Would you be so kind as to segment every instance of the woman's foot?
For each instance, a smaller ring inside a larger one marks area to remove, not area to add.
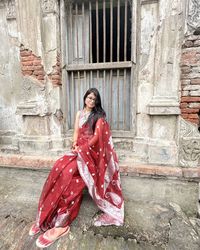
[[[94,226],[107,226],[111,225],[122,226],[122,223],[121,223],[117,220],[109,215],[105,213],[102,213],[94,222]]]
[[[55,228],[55,227],[46,231],[44,234],[40,235],[36,241],[36,243],[37,247],[42,248],[44,248],[50,246],[52,244],[61,237],[69,233],[70,227],[68,226],[64,228]]]
[[[41,230],[40,229],[36,224],[35,222],[31,227],[29,231],[29,236],[34,236],[38,234]]]

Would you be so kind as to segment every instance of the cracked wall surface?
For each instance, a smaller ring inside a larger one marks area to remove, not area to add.
[[[135,110],[133,115],[135,127],[134,132],[131,131],[129,137],[122,138],[114,132],[114,140],[120,159],[129,161],[168,165],[195,166],[199,165],[199,160],[193,158],[193,152],[188,157],[188,148],[195,148],[196,136],[190,140],[182,131],[180,114],[189,122],[187,126],[192,125],[197,131],[199,100],[191,98],[199,98],[199,88],[197,88],[199,76],[194,79],[186,78],[181,80],[179,78],[192,73],[187,71],[193,66],[193,61],[189,61],[187,52],[191,53],[191,41],[194,49],[199,50],[199,39],[193,40],[186,38],[197,37],[193,33],[198,31],[199,18],[198,5],[195,0],[182,1],[178,0],[146,0],[139,1],[136,10],[137,30],[136,45],[137,53],[132,86],[135,92],[133,97]],[[7,151],[31,154],[36,154],[64,152],[70,147],[72,132],[67,130],[66,107],[67,99],[66,86],[68,80],[66,70],[63,66],[67,61],[66,31],[68,22],[66,20],[66,0],[37,0],[33,2],[26,0],[2,0],[0,4],[0,11],[1,37],[2,45],[0,51],[1,58],[0,63],[0,84],[1,88],[0,103],[0,117],[2,121],[0,125],[0,144],[3,148],[7,143]],[[191,60],[197,57],[190,55]]]

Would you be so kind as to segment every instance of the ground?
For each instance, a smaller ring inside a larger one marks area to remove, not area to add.
[[[91,249],[108,250],[155,250],[159,249],[176,250],[193,250],[200,249],[200,220],[194,216],[189,218],[182,210],[178,204],[146,200],[141,200],[133,201],[125,195],[125,224],[122,228],[113,226],[96,228],[92,224],[95,216],[99,211],[94,203],[89,196],[86,189],[84,193],[84,198],[78,218],[72,223],[70,233],[53,244],[49,249],[70,250],[74,249],[87,250]],[[43,184],[48,174],[47,170],[36,171],[24,169],[5,168],[1,167],[0,172],[0,249],[5,250],[36,250],[35,239],[28,236],[28,232],[31,225],[35,218],[37,203],[41,190]],[[134,182],[144,181],[139,179]]]

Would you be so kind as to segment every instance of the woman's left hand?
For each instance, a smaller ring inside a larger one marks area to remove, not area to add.
[[[72,148],[72,152],[74,152],[78,153],[78,151],[79,147],[76,145]]]

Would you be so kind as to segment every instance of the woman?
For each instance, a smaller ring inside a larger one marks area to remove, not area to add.
[[[46,232],[39,236],[36,242],[37,246],[43,248],[49,246],[56,240],[69,232],[69,226],[73,220],[77,217],[81,203],[82,197],[82,190],[87,186],[89,193],[97,205],[103,212],[94,223],[95,226],[108,225],[123,225],[124,215],[124,203],[122,195],[117,157],[113,147],[112,139],[108,123],[105,119],[106,115],[101,105],[101,99],[97,88],[91,88],[84,94],[84,109],[77,112],[75,123],[72,149],[71,153],[65,155],[56,161],[45,183],[39,202],[36,222],[31,228],[29,232],[31,236],[35,235],[42,231]]]

